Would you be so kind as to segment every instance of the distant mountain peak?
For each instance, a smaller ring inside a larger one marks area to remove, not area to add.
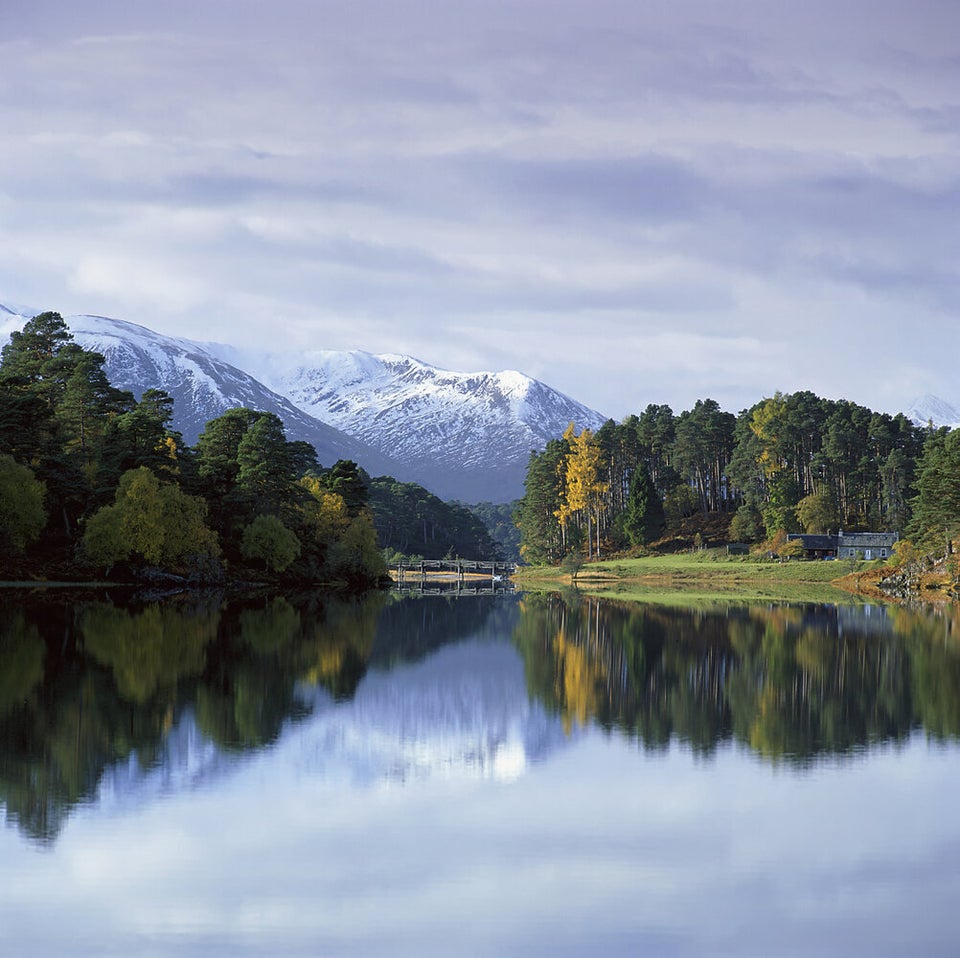
[[[503,502],[521,497],[530,451],[561,435],[569,422],[597,430],[606,417],[515,369],[498,372],[453,372],[401,353],[323,350],[287,355],[255,355],[224,344],[206,343],[166,336],[133,322],[92,315],[64,316],[78,344],[104,354],[107,374],[114,385],[139,395],[149,387],[167,390],[175,399],[175,426],[192,445],[211,419],[234,407],[245,406],[275,413],[284,421],[288,437],[312,442],[325,466],[339,459],[353,459],[374,476],[389,474],[401,481],[417,482],[444,499]],[[34,313],[9,305],[0,309],[0,334],[17,329]]]
[[[257,368],[260,379],[299,408],[391,456],[420,482],[444,498],[474,501],[484,498],[500,501],[520,496],[531,448],[541,449],[549,439],[559,437],[569,422],[596,430],[606,418],[537,380],[514,370],[495,372],[454,372],[402,354],[315,350],[305,354],[265,357]]]
[[[925,425],[931,422],[937,427],[946,426],[950,428],[960,428],[960,409],[937,396],[930,394],[925,394],[911,403],[906,414],[913,422],[919,425]]]

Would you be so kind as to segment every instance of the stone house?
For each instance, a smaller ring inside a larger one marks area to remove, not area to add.
[[[806,534],[788,534],[788,541],[801,540],[808,558],[861,558],[868,560],[889,558],[892,554],[893,546],[899,539],[899,532],[865,533],[845,533],[841,530],[838,535]]]

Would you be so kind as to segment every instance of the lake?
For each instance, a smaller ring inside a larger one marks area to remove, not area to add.
[[[703,604],[691,607],[605,601],[577,595],[377,596],[351,603],[317,596],[232,600],[214,594],[156,601],[101,594],[0,592],[0,909],[0,954],[40,956],[637,955],[952,955],[960,954],[960,621],[955,610],[924,611],[874,605]]]

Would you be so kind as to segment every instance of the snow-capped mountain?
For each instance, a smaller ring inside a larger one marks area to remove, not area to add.
[[[350,351],[314,351],[305,355],[264,357],[255,367],[256,375],[303,410],[396,459],[414,479],[446,499],[504,501],[520,496],[531,449],[542,449],[549,439],[559,437],[572,420],[579,428],[598,429],[605,417],[529,376],[514,371],[465,373],[445,371],[408,356]]]
[[[596,430],[605,418],[548,386],[518,372],[451,373],[403,355],[327,351],[273,356],[245,355],[228,345],[209,344],[165,336],[130,322],[87,315],[64,317],[78,344],[104,354],[107,374],[114,385],[139,395],[150,386],[166,390],[175,398],[175,426],[192,445],[209,420],[238,405],[276,413],[284,422],[288,437],[313,443],[324,466],[340,459],[353,459],[373,476],[384,475],[419,483],[443,499],[509,501],[522,495],[529,453],[562,434],[569,422]],[[0,307],[0,340],[40,311],[12,306]]]
[[[133,392],[138,398],[146,388],[165,389],[175,400],[174,427],[182,433],[187,443],[193,445],[207,423],[229,409],[241,406],[274,413],[283,420],[288,439],[307,441],[316,447],[322,465],[331,465],[339,459],[353,459],[375,474],[391,471],[395,465],[389,457],[305,413],[249,375],[210,353],[205,347],[192,341],[164,336],[136,324],[97,316],[78,315],[64,317],[76,342],[85,348],[103,354],[106,360],[105,371],[113,386]],[[21,328],[26,319],[40,312],[12,306],[0,306],[0,333],[4,342],[11,331]]]
[[[924,426],[932,422],[935,427],[947,426],[951,429],[960,428],[960,409],[938,397],[927,393],[912,402],[906,414],[915,424]]]

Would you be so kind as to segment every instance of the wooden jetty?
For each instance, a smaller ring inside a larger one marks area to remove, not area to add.
[[[485,578],[463,580],[451,578],[442,579],[434,577],[422,579],[405,579],[403,583],[395,583],[393,588],[396,593],[406,595],[450,597],[481,596],[499,596],[514,593],[514,585],[512,580],[493,581]]]
[[[497,583],[508,580],[516,570],[515,564],[494,560],[470,560],[457,558],[453,559],[402,561],[398,562],[395,572],[391,570],[395,582],[398,587],[408,586],[412,582],[424,583],[429,580],[444,581],[454,580],[461,584],[467,581],[488,580],[494,588]]]

